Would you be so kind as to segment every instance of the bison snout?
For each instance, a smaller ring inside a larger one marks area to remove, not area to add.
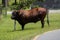
[[[11,16],[11,19],[15,19],[15,17],[13,16]]]

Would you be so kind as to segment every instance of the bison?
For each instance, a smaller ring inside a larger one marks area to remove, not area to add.
[[[22,30],[24,30],[24,25],[28,23],[32,23],[30,22],[36,23],[37,21],[41,21],[42,27],[43,29],[44,27],[44,19],[46,16],[47,14],[47,23],[49,24],[48,14],[48,10],[45,8],[34,8],[30,10],[22,10],[22,9],[15,11],[12,12],[12,14],[11,18],[18,21],[19,25],[20,23],[22,27]]]

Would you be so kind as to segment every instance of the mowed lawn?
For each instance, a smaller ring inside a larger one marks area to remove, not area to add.
[[[54,13],[56,14],[49,14],[50,26],[47,25],[46,18],[45,19],[45,26],[42,30],[40,21],[36,23],[30,23],[25,25],[25,28],[22,32],[21,27],[22,26],[18,24],[18,21],[16,27],[16,31],[12,31],[14,30],[14,22],[15,21],[11,20],[11,15],[9,15],[5,18],[3,17],[1,21],[0,19],[0,40],[32,40],[35,36],[43,33],[49,31],[53,30],[60,29],[60,14]]]

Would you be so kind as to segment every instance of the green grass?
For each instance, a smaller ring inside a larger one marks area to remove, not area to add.
[[[43,33],[49,31],[57,29],[60,29],[60,14],[51,14],[49,15],[50,21],[50,28],[47,24],[46,19],[45,20],[45,26],[42,30],[40,21],[34,24],[35,23],[30,23],[25,25],[25,30],[21,31],[21,24],[20,26],[17,21],[16,30],[17,31],[13,31],[14,29],[13,25],[14,27],[14,23],[13,22],[15,21],[11,20],[10,16],[11,17],[9,14],[6,18],[2,18],[2,20],[0,20],[0,40],[32,40],[35,36]]]

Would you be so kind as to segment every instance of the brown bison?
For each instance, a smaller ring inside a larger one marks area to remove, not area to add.
[[[32,22],[36,23],[37,21],[41,21],[42,27],[43,29],[44,25],[44,19],[47,14],[47,22],[49,25],[48,14],[48,10],[45,8],[34,8],[30,10],[21,10],[13,11],[12,14],[11,18],[18,21],[18,23],[22,25],[22,30],[24,30],[24,25],[28,23]]]

